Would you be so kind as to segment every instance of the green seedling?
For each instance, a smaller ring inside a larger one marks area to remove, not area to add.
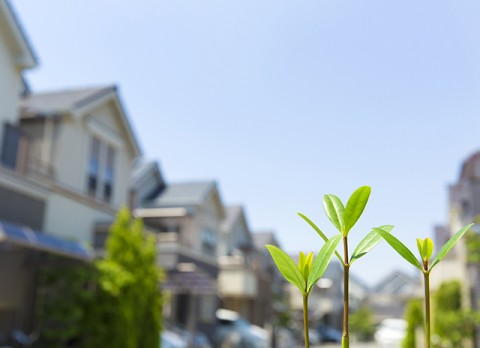
[[[349,342],[348,316],[349,308],[349,272],[351,264],[365,255],[383,239],[374,229],[363,238],[357,246],[351,256],[349,256],[348,239],[348,235],[362,214],[368,201],[371,191],[370,186],[364,186],[357,189],[350,197],[345,207],[338,197],[332,194],[325,195],[323,199],[323,206],[327,216],[332,223],[340,233],[339,237],[343,240],[343,257],[335,250],[335,254],[344,268],[344,300],[343,323],[342,348],[349,348]],[[298,213],[319,235],[324,241],[328,240],[327,236],[304,214]],[[384,232],[389,233],[394,227],[390,225],[385,225],[380,227]]]
[[[430,260],[433,254],[434,244],[430,238],[421,239],[417,238],[417,246],[420,256],[420,262],[417,258],[405,245],[383,228],[373,229],[382,237],[408,262],[417,268],[423,273],[424,277],[425,305],[425,324],[426,348],[431,348],[431,330],[430,307],[430,287],[429,283],[431,271],[449,252],[460,239],[474,224],[469,224],[458,231],[439,251],[431,263]]]
[[[325,244],[319,252],[314,261],[312,252],[307,255],[301,252],[299,258],[298,265],[283,251],[278,247],[271,245],[266,245],[275,263],[279,270],[286,279],[288,281],[300,290],[303,296],[304,331],[305,347],[309,348],[308,301],[308,297],[313,287],[324,273],[342,237],[338,235],[333,237],[329,240],[327,240]]]

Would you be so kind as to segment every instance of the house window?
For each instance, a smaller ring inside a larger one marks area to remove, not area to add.
[[[202,246],[202,250],[205,254],[214,255],[216,254],[216,242],[217,242],[215,233],[212,230],[208,229],[204,229],[202,232],[201,236]]]
[[[100,200],[110,203],[113,196],[115,164],[115,149],[111,146],[106,144],[96,137],[92,137],[88,162],[87,177],[87,193],[91,196]]]
[[[93,136],[91,144],[90,155],[88,165],[87,191],[89,195],[95,197],[97,192],[99,172],[100,166],[100,142],[98,138],[94,137]]]
[[[105,202],[110,202],[112,197],[113,191],[114,169],[114,163],[115,151],[111,146],[107,146],[106,161],[104,177],[104,181],[103,198]]]

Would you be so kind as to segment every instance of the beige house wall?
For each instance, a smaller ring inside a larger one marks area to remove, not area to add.
[[[85,195],[87,191],[87,174],[91,143],[94,136],[102,142],[101,156],[105,158],[106,145],[110,146],[115,149],[114,170],[114,184],[111,205],[115,209],[128,204],[131,164],[134,159],[133,153],[125,142],[126,137],[118,121],[115,110],[110,103],[96,109],[83,118],[71,117],[62,119],[62,123],[58,132],[58,139],[55,145],[56,152],[54,164],[57,182]],[[101,164],[99,178],[101,183],[104,168]]]
[[[100,222],[109,222],[114,220],[114,211],[101,210],[97,207],[88,205],[61,194],[54,193],[48,198],[47,205],[45,223],[45,230],[52,234],[60,237],[90,244],[92,243],[93,231],[95,223]]]
[[[8,29],[0,20],[0,102],[0,123],[8,122],[12,124],[16,122],[18,102],[23,88],[21,74],[21,70],[17,65],[15,59],[15,54],[13,48],[13,44],[5,34]],[[3,129],[0,133],[0,144],[2,144],[3,138]]]

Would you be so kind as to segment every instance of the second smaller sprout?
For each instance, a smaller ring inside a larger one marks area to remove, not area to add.
[[[308,297],[314,286],[324,273],[341,239],[341,235],[336,235],[327,241],[313,261],[313,251],[306,255],[301,251],[297,265],[284,251],[277,247],[272,245],[266,245],[266,246],[279,270],[285,278],[288,281],[301,291],[303,298],[304,330],[305,347],[309,348],[308,315]]]

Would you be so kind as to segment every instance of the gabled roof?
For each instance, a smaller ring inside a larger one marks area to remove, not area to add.
[[[206,202],[209,198],[213,196],[215,200],[217,210],[222,219],[224,216],[224,210],[215,181],[206,181],[204,182],[176,183],[168,184],[164,190],[156,197],[148,201],[144,204],[144,208],[158,208],[181,207],[187,207],[198,206]]]
[[[418,279],[403,272],[398,270],[396,270],[386,276],[383,280],[379,281],[377,285],[373,289],[373,293],[380,293],[401,294],[405,294],[413,292],[416,288],[419,282]]]
[[[74,117],[80,117],[85,115],[93,109],[107,102],[112,101],[118,111],[120,117],[120,121],[134,150],[135,155],[138,156],[142,153],[118,94],[118,90],[116,86],[86,88],[39,93],[32,93],[23,98],[20,103],[20,117],[23,119],[28,119],[40,117],[50,117],[66,115],[71,115]]]
[[[16,63],[22,69],[35,67],[38,63],[37,59],[34,53],[31,45],[25,34],[15,13],[8,0],[0,0],[0,28],[5,28],[4,32],[12,38],[12,42],[14,42],[18,52],[16,55]]]
[[[21,117],[25,118],[43,116],[47,116],[70,113],[76,113],[77,110],[101,98],[116,92],[116,86],[105,86],[103,87],[98,87],[75,89],[38,93],[31,94],[22,99],[20,105]]]
[[[263,251],[266,250],[265,245],[268,244],[279,246],[279,244],[274,233],[275,232],[268,231],[264,231],[266,232],[256,232],[252,234],[253,241],[256,249]]]
[[[478,166],[480,162],[480,151],[477,151],[469,156],[463,163],[461,168],[460,179],[463,181],[467,180],[480,179],[478,171]]]
[[[149,202],[149,205],[153,204],[158,207],[176,206],[193,205],[198,205],[204,202],[210,193],[215,187],[215,182],[211,181],[206,182],[184,183],[177,183],[169,184],[163,192],[156,198]]]
[[[225,218],[222,223],[222,230],[229,230],[235,224],[238,219],[242,218],[243,213],[243,209],[242,206],[238,205],[231,205],[233,206],[229,206],[225,207]]]
[[[143,157],[134,162],[133,167],[131,178],[131,183],[132,187],[136,187],[141,184],[143,180],[147,177],[152,175],[156,177],[159,185],[164,185],[165,181],[161,172],[159,165],[157,161],[146,161]]]

